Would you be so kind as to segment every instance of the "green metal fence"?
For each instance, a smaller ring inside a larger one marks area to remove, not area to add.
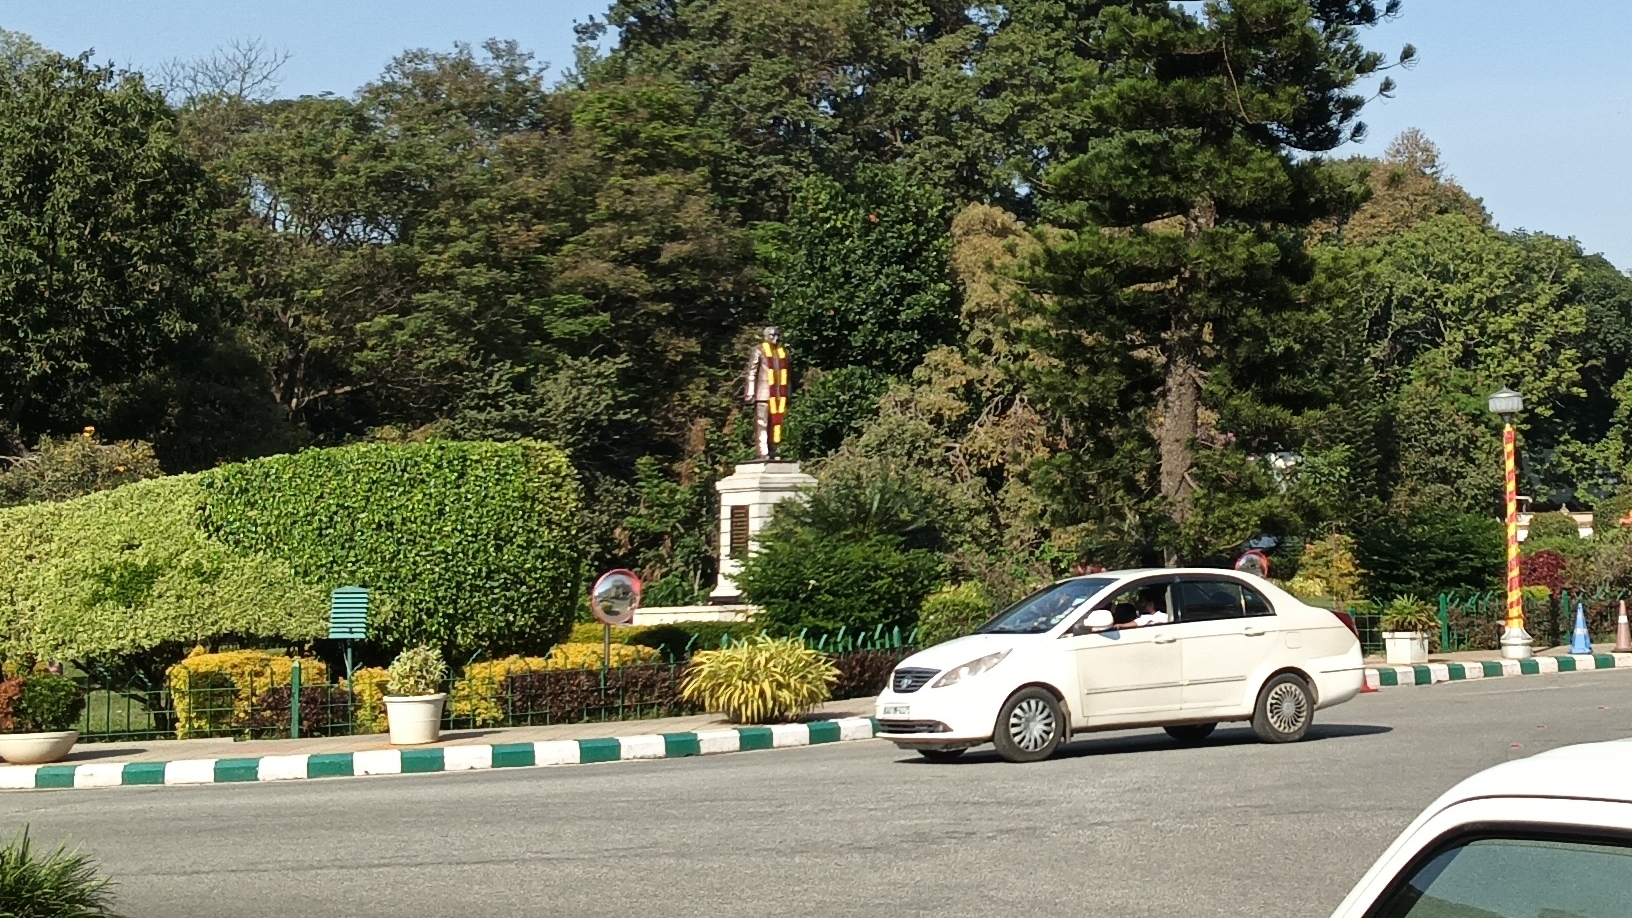
[[[79,726],[83,742],[134,741],[205,737],[270,738],[367,734],[384,731],[383,686],[312,680],[297,667],[284,676],[270,670],[230,677],[222,673],[193,673],[162,686],[111,680],[92,671],[71,673],[86,691],[87,705]],[[596,669],[573,669],[465,666],[465,673],[446,681],[445,730],[631,720],[697,713],[679,694],[691,647],[679,658]],[[863,697],[881,692],[898,662],[915,650],[915,632],[877,630],[802,636],[809,645],[831,654],[840,676],[832,691],[835,699]]]
[[[1564,645],[1570,643],[1577,604],[1585,613],[1589,632],[1594,642],[1612,642],[1620,603],[1630,598],[1625,591],[1611,590],[1572,592],[1566,590],[1544,599],[1526,598],[1524,605],[1525,627],[1538,648]],[[1498,650],[1506,618],[1505,592],[1491,591],[1465,595],[1443,594],[1439,597],[1440,617],[1439,651]]]

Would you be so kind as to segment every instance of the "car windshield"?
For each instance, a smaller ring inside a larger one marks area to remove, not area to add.
[[[1089,598],[1112,584],[1114,580],[1099,578],[1084,578],[1064,581],[1045,588],[1025,598],[997,615],[979,628],[976,633],[1019,633],[1032,634],[1046,632],[1082,606]]]

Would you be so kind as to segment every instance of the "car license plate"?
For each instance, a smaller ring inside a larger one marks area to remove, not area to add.
[[[906,717],[910,716],[910,705],[883,705],[881,712],[881,717]]]

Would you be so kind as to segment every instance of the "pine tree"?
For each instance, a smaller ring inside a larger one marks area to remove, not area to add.
[[[1127,496],[1105,493],[1106,481],[1143,492],[1143,514],[1125,509],[1118,525],[1161,544],[1167,563],[1220,540],[1197,533],[1198,440],[1224,446],[1229,439],[1202,424],[1217,406],[1207,404],[1209,373],[1255,345],[1281,314],[1299,309],[1299,289],[1313,274],[1304,229],[1354,201],[1318,155],[1364,135],[1357,81],[1386,67],[1385,56],[1362,48],[1358,31],[1398,12],[1398,0],[1212,0],[1200,6],[1153,0],[1103,3],[1087,40],[1096,44],[1102,68],[1082,84],[1077,98],[1094,139],[1045,177],[1045,215],[1069,233],[1048,240],[1032,279],[1054,327],[1044,346],[1063,360],[1064,372],[1041,381],[1087,454],[1119,457],[1113,475],[1069,473],[1060,482],[1085,514]],[[1123,443],[1094,443],[1103,431],[1114,430]],[[1377,91],[1392,92],[1392,80],[1383,79]],[[1082,493],[1091,480],[1100,493]]]

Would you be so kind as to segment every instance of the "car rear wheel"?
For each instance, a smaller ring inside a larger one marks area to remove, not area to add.
[[[918,754],[928,762],[937,763],[951,762],[962,756],[967,751],[965,747],[955,749],[917,749]]]
[[[1007,700],[1001,709],[994,728],[994,745],[1001,757],[1010,762],[1023,763],[1040,761],[1052,755],[1062,742],[1066,726],[1063,713],[1056,698],[1045,689],[1033,686],[1019,690]]]
[[[1199,743],[1207,738],[1216,729],[1217,723],[1203,723],[1201,724],[1189,724],[1166,726],[1164,728],[1168,735],[1178,742],[1185,744]]]
[[[1260,740],[1267,743],[1283,743],[1300,741],[1305,737],[1312,723],[1315,705],[1311,691],[1302,677],[1291,673],[1284,673],[1271,679],[1261,691],[1252,721],[1254,731]]]

